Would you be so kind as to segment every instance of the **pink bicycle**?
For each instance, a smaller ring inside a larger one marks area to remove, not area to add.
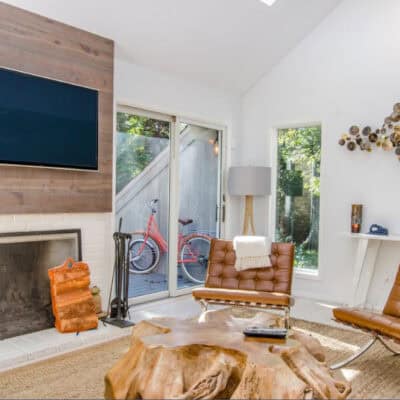
[[[159,264],[161,253],[168,253],[168,245],[160,231],[155,217],[157,213],[157,207],[158,199],[154,199],[148,204],[151,211],[147,224],[146,231],[137,231],[132,233],[133,237],[129,243],[129,269],[132,274],[144,274],[152,272]],[[179,232],[178,249],[178,263],[181,267],[186,277],[194,283],[204,283],[207,269],[211,238],[212,237],[205,234],[195,233],[184,235]],[[179,218],[179,222],[183,227],[190,224],[194,221],[191,219],[184,220]]]

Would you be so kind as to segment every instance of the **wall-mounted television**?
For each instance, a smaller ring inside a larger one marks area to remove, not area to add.
[[[95,90],[23,73],[0,68],[0,164],[4,164],[90,170],[98,170],[98,92]]]

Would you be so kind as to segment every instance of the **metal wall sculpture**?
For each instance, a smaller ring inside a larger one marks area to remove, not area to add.
[[[400,103],[396,103],[393,107],[393,111],[390,116],[386,117],[382,126],[374,130],[369,126],[361,127],[354,125],[349,128],[349,132],[343,134],[339,141],[339,145],[346,146],[349,151],[353,151],[358,148],[362,151],[372,152],[373,148],[381,148],[385,151],[394,151],[400,162]]]

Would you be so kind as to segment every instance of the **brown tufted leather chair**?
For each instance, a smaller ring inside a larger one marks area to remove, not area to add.
[[[338,322],[350,325],[355,328],[363,330],[372,334],[371,341],[366,344],[363,348],[349,359],[335,365],[330,368],[334,369],[341,368],[357,358],[371,347],[377,340],[384,344],[385,347],[396,355],[400,354],[389,346],[384,340],[382,336],[400,343],[400,266],[393,286],[386,303],[383,312],[379,313],[361,308],[335,308],[333,311],[334,319]]]
[[[273,308],[285,310],[285,324],[289,327],[290,308],[294,303],[291,292],[294,256],[294,245],[290,243],[272,243],[271,258],[272,267],[252,269],[238,272],[235,268],[235,253],[232,241],[212,239],[205,287],[192,290],[193,297],[201,303],[204,312],[207,308],[208,303],[227,304],[235,306],[242,306],[262,308]]]

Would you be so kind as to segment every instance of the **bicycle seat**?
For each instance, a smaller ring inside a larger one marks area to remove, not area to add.
[[[188,225],[194,222],[193,221],[192,219],[181,219],[179,218],[178,220],[180,224],[182,224],[184,226]]]

